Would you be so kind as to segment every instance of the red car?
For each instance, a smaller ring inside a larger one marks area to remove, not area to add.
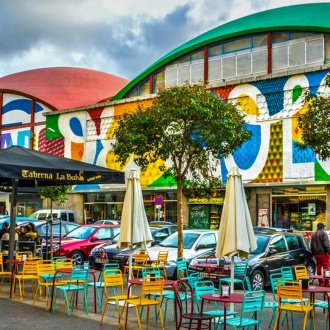
[[[53,240],[53,256],[64,256],[73,259],[75,264],[82,264],[87,261],[91,250],[96,246],[106,242],[119,233],[120,229],[120,225],[97,225],[86,225],[78,227],[70,232],[66,235],[60,240],[57,238]],[[45,256],[46,248],[46,243],[43,246],[43,253]],[[49,246],[47,246],[48,252],[49,250]]]

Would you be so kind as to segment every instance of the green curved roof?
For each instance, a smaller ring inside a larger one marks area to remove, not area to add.
[[[290,6],[260,12],[226,23],[206,32],[176,48],[155,62],[137,76],[119,92],[111,100],[118,100],[122,98],[135,86],[147,77],[153,72],[157,70],[171,61],[176,59],[181,56],[206,45],[213,43],[240,36],[263,32],[283,30],[297,30],[317,32],[330,32],[330,21],[329,17],[330,11],[330,2],[328,3],[314,3]]]

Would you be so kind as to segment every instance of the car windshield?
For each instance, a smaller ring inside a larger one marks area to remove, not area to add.
[[[183,248],[186,249],[190,249],[194,244],[200,235],[201,234],[195,233],[183,233]],[[159,245],[165,247],[172,247],[177,248],[178,246],[178,233],[176,232],[162,241]]]
[[[72,238],[81,239],[85,239],[89,237],[95,230],[98,227],[88,226],[82,226],[80,227],[76,227],[78,228],[74,229],[66,235],[65,236],[65,237]]]
[[[259,254],[265,251],[266,247],[267,247],[270,236],[262,235],[255,235],[256,239],[257,247],[258,248],[251,252],[251,254]]]

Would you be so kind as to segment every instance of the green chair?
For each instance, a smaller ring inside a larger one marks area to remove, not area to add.
[[[265,290],[259,290],[257,291],[247,291],[244,293],[244,297],[242,305],[241,315],[234,317],[226,319],[226,325],[232,326],[234,329],[241,328],[251,328],[257,326],[259,330],[261,329],[260,325],[263,319],[264,311]],[[224,323],[224,319],[220,319],[221,328]]]
[[[194,288],[194,292],[196,300],[195,299],[198,311],[202,311],[200,309],[201,295],[206,294],[214,294],[216,293],[214,285],[215,284],[211,281],[206,280],[208,281],[199,281],[195,283]],[[218,304],[214,300],[213,305],[214,303],[214,309],[212,310],[203,311],[204,314],[213,316],[214,318],[214,330],[216,330],[220,324],[220,320],[224,315],[224,311],[220,309],[218,309]],[[226,311],[226,316],[230,316],[235,315],[238,313],[236,312],[230,311]]]
[[[283,267],[281,267],[282,280],[289,281],[293,281],[294,279],[293,271],[291,267],[287,266]]]
[[[248,268],[248,262],[235,262],[234,266],[234,270],[230,270],[235,272],[234,273],[234,284],[242,284],[242,286],[245,293],[245,284],[247,289],[247,290],[251,290],[251,287],[249,279],[247,274]],[[226,277],[224,278],[220,278],[219,281],[219,287],[224,283],[228,284],[229,286],[231,283],[231,277]]]
[[[272,311],[272,315],[268,327],[271,328],[271,326],[275,318],[277,309],[278,308],[277,295],[276,297],[277,281],[279,280],[283,280],[282,274],[280,273],[275,273],[270,275],[270,279],[271,289],[273,296],[274,301],[265,301],[264,304],[264,308],[271,309]]]
[[[84,308],[87,315],[88,313],[87,287],[89,272],[89,265],[78,265],[73,267],[68,284],[67,285],[55,286],[54,291],[53,314],[56,310],[56,302],[58,291],[62,292],[65,300],[68,316],[70,316],[70,305],[68,297],[68,293],[72,293],[71,298],[71,310],[73,310],[75,300],[75,296],[79,291],[83,292],[84,300]]]
[[[142,278],[144,278],[148,277],[148,275],[152,277],[153,276],[161,276],[161,272],[159,268],[157,267],[147,267],[143,268],[141,272],[142,274]]]

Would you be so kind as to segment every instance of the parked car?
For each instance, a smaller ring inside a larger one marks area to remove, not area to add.
[[[293,266],[301,264],[306,265],[309,274],[315,274],[316,262],[311,252],[306,245],[304,239],[300,234],[283,232],[261,232],[255,234],[257,242],[257,249],[252,252],[247,260],[248,262],[248,274],[253,290],[259,290],[270,284],[270,276],[271,274],[280,272],[280,268],[286,266]],[[205,262],[208,257],[215,254],[215,249],[214,249],[208,253],[204,253],[194,259],[190,262],[189,269],[193,271],[206,271],[197,265]],[[216,263],[216,258],[210,261]],[[224,262],[229,263],[228,259]]]
[[[47,209],[43,210],[39,210],[31,214],[29,217],[38,220],[57,219],[70,222],[76,222],[76,218],[74,212],[70,210],[52,209],[52,214],[50,209]]]
[[[217,239],[218,235],[218,231],[214,230],[199,229],[191,230],[183,230],[183,256],[189,264],[192,259],[204,252],[209,252],[213,250],[216,246]],[[163,250],[167,250],[169,253],[166,267],[166,271],[168,278],[177,279],[177,267],[176,262],[178,254],[177,247],[178,249],[178,233],[176,232],[157,245],[152,247],[148,248],[148,252],[150,260],[155,261],[157,258],[159,251]]]
[[[120,221],[115,220],[111,220],[106,219],[102,220],[99,220],[94,223],[95,224],[105,224],[116,225],[120,224]]]
[[[253,227],[254,232],[275,232],[273,231],[282,232],[293,232],[293,230],[291,229],[285,228],[269,227]]]
[[[53,243],[53,256],[64,256],[70,258],[72,258],[75,264],[82,264],[88,260],[89,255],[91,251],[95,246],[99,245],[103,242],[108,241],[119,233],[120,229],[120,225],[97,225],[88,225],[80,226],[70,232],[63,237],[61,241],[57,238]],[[45,243],[43,246],[43,255],[45,255],[46,249]]]
[[[89,263],[93,268],[97,269],[101,269],[102,265],[99,255],[98,248],[102,247],[106,250],[109,262],[110,263],[119,263],[121,266],[127,262],[128,258],[128,252],[126,249],[122,250],[117,249],[117,245],[119,234],[111,240],[96,247],[92,249],[89,258]],[[161,242],[172,234],[177,231],[177,225],[170,225],[172,226],[158,227],[154,227],[150,226],[150,230],[154,241],[149,245],[154,245]]]

